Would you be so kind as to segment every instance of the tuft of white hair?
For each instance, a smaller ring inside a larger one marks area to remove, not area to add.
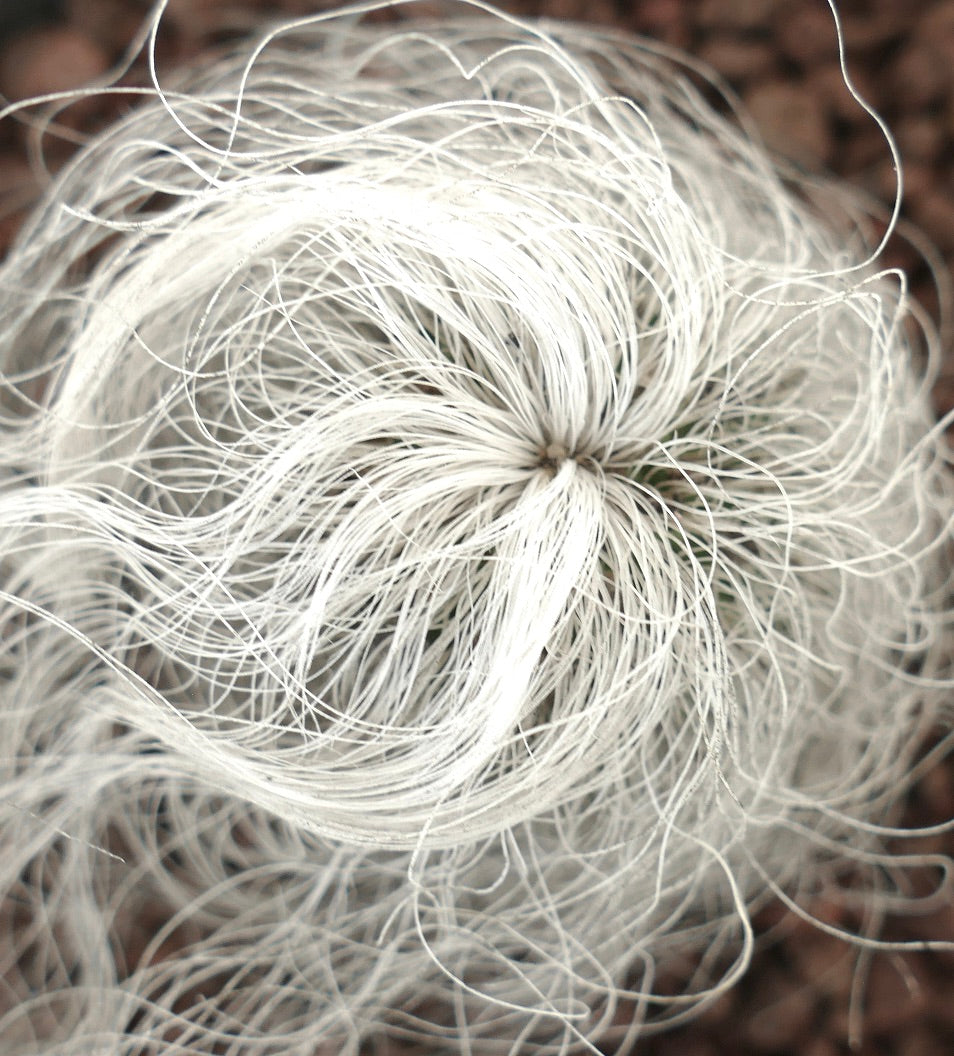
[[[774,894],[800,906],[853,870],[847,898],[890,909],[904,901],[903,868],[886,848],[920,735],[936,717],[950,627],[945,549],[954,508],[947,450],[928,403],[937,342],[914,332],[903,277],[878,269],[853,202],[784,180],[752,136],[708,107],[679,63],[640,40],[487,13],[392,26],[341,13],[290,23],[174,88],[156,81],[149,100],[84,150],[61,176],[0,273],[0,479],[3,965],[3,1051],[81,1056],[352,1054],[374,1036],[417,1037],[441,1052],[568,1053],[612,1038],[622,1052],[639,1033],[688,1015],[738,978],[752,953],[751,911]],[[696,950],[684,991],[658,993],[659,966]]]

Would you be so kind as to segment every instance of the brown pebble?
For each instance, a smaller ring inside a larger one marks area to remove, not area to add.
[[[15,155],[7,154],[0,154],[0,258],[7,251],[16,235],[28,210],[40,193],[40,185],[35,174],[25,162]]]
[[[548,0],[547,9],[548,17],[571,21],[576,21],[587,18],[586,10],[586,0]],[[425,9],[424,17],[440,17],[441,6],[439,2],[427,2],[423,5]],[[182,0],[180,6],[188,10],[189,0]]]
[[[916,25],[915,36],[933,51],[945,58],[950,64],[954,64],[954,0],[937,0],[932,4],[927,5],[922,16]]]
[[[936,1024],[939,1029],[954,1033],[954,1003],[951,999],[950,981],[951,977],[951,968],[938,968],[935,974],[935,984],[930,994],[930,1008],[928,1018]]]
[[[803,921],[804,927],[813,934],[818,934],[819,929],[815,926],[815,922],[836,926],[846,924],[846,909],[843,899],[834,893],[830,893],[826,896],[820,896],[812,900],[805,908],[811,917],[811,921]]]
[[[10,248],[18,233],[25,218],[24,211],[15,210],[0,212],[0,257],[4,256]]]
[[[10,201],[32,195],[35,188],[35,181],[32,171],[25,162],[16,157],[0,155],[0,200],[5,204]]]
[[[902,158],[903,192],[906,211],[911,213],[915,203],[935,185],[935,167],[929,164]],[[886,203],[893,203],[897,188],[897,173],[895,169],[893,159],[886,157],[878,163],[876,176],[869,184],[870,190]]]
[[[856,131],[841,142],[833,160],[839,173],[846,175],[855,175],[886,160],[892,161],[889,146],[882,130],[872,122],[870,125],[859,125]]]
[[[775,59],[773,52],[768,44],[756,41],[750,41],[727,35],[714,35],[706,40],[699,50],[699,58],[710,65],[728,80],[737,83],[745,83],[761,79],[772,70]]]
[[[33,172],[26,163],[16,158],[0,155],[0,257],[6,252],[21,226],[24,214],[39,194],[40,188]]]
[[[826,5],[806,5],[802,3],[789,3],[779,10],[773,24],[774,40],[780,52],[787,58],[804,68],[815,66],[836,58],[838,53],[837,36],[834,20]]]
[[[754,1048],[771,1052],[795,1047],[799,1041],[811,1033],[817,1010],[816,995],[806,986],[794,983],[775,973],[757,981],[751,999],[753,1012],[738,1026],[743,1041]]]
[[[779,5],[779,0],[702,0],[695,15],[696,23],[705,28],[714,28],[734,30],[738,31],[767,29],[774,13]]]
[[[828,1038],[822,1037],[817,1037],[807,1041],[798,1056],[840,1056],[838,1048],[834,1042]]]
[[[208,46],[224,37],[242,37],[261,23],[261,15],[256,13],[250,0],[241,0],[231,3],[226,0],[168,0],[160,25],[160,31],[166,30],[166,46],[173,61],[185,62],[198,55]],[[571,0],[561,0],[566,6],[568,14],[554,17],[583,18],[582,3]],[[444,9],[428,10],[429,4],[423,1],[419,17],[440,17]],[[307,13],[314,13],[313,3]]]
[[[219,0],[168,0],[163,16],[177,25],[182,31],[197,35],[207,32],[223,19],[222,11],[228,7]]]
[[[689,29],[686,19],[685,7],[682,0],[644,0],[634,7],[633,16],[633,27],[636,32],[643,33],[672,46],[686,47],[690,44]]]
[[[945,136],[943,126],[933,117],[917,114],[910,114],[905,116],[894,125],[893,132],[903,157],[929,162],[938,158],[944,146]]]
[[[618,8],[612,0],[592,0],[584,10],[580,17],[591,24],[614,27],[619,25],[619,17]],[[446,12],[447,8],[441,4],[441,18]]]
[[[711,1004],[705,1007],[703,1011],[699,1013],[696,1022],[707,1029],[711,1029],[723,1025],[731,1019],[738,1006],[738,989],[734,988],[720,994]]]
[[[866,125],[872,123],[872,118],[848,90],[840,65],[836,61],[816,67],[808,72],[805,79],[806,87],[823,105],[830,115],[849,125]],[[849,74],[856,90],[866,102],[876,103],[878,96],[877,87],[870,75],[862,68],[849,67]]]
[[[893,104],[902,109],[917,110],[926,108],[943,98],[951,82],[952,69],[939,50],[923,41],[912,40],[903,47],[890,69],[889,75]]]
[[[918,198],[911,203],[911,213],[916,223],[920,226],[935,245],[945,253],[954,252],[954,200],[949,193],[935,187]]]
[[[706,1038],[694,1033],[680,1033],[668,1035],[663,1035],[657,1041],[654,1047],[655,1056],[720,1056],[719,1051],[713,1043]]]
[[[46,28],[17,36],[8,41],[0,54],[0,91],[11,100],[23,100],[46,94],[70,91],[81,88],[102,75],[108,69],[109,59],[102,47],[84,33],[69,27],[58,26]]]
[[[901,1040],[897,1056],[951,1056],[951,1041],[940,1036],[931,1026],[920,1026],[904,1036]]]
[[[798,976],[820,995],[838,1002],[845,1002],[850,996],[858,953],[844,940],[820,931],[816,931],[790,944],[788,950]]]
[[[954,409],[954,376],[947,375],[938,379],[932,392],[933,406],[938,417],[942,417]],[[914,290],[914,295],[920,299],[922,298],[922,292],[919,288]],[[954,1015],[954,1006],[950,1009]],[[945,1001],[946,1006],[950,1003]]]
[[[744,100],[770,149],[810,168],[816,168],[830,157],[832,144],[824,114],[817,101],[804,85],[787,81],[771,81],[756,86],[745,93]]]
[[[867,0],[864,13],[850,18],[844,18],[842,24],[845,47],[849,55],[885,47],[897,38],[907,34],[923,5],[917,0],[913,5],[903,0]]]
[[[900,239],[893,239],[885,249],[878,265],[887,269],[894,269],[909,275],[915,271],[921,264],[921,257],[916,249]]]
[[[794,928],[798,927],[801,922],[800,918],[787,909],[783,903],[774,899],[767,902],[754,911],[752,917],[752,922],[755,929],[759,934],[774,932],[779,935],[790,935]]]
[[[882,1036],[898,1034],[919,1024],[928,1009],[929,993],[924,975],[913,955],[886,954],[874,956],[870,964],[863,995],[864,1023],[866,1033]]]
[[[144,21],[146,8],[136,9],[123,0],[66,0],[64,7],[64,19],[75,29],[107,48],[117,57],[128,45]]]
[[[954,763],[946,761],[942,764],[931,768],[918,783],[917,790],[918,798],[924,803],[925,823],[936,823],[954,817]]]

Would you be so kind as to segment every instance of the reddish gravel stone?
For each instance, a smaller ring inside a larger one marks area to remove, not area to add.
[[[890,82],[895,107],[911,110],[923,110],[940,101],[952,86],[952,66],[938,49],[918,41],[910,41],[901,51],[889,71]]]
[[[841,1056],[838,1046],[830,1039],[822,1037],[817,1037],[807,1041],[801,1051],[800,1056]]]
[[[755,86],[744,95],[744,102],[755,120],[767,145],[771,150],[802,164],[816,169],[829,158],[832,150],[832,143],[827,123],[823,112],[803,84],[777,80]]]
[[[547,9],[548,17],[577,21],[581,20],[594,24],[611,24],[617,21],[617,13],[611,0],[562,0],[550,0]],[[438,0],[434,5],[433,17],[441,17],[448,9]]]
[[[33,188],[34,179],[30,169],[26,162],[16,157],[6,157],[0,156],[0,204],[0,209],[12,200],[19,199]]]
[[[954,1040],[938,1036],[937,1032],[930,1026],[919,1026],[901,1040],[898,1056],[950,1056],[954,1046]]]
[[[200,37],[219,27],[226,25],[231,21],[231,12],[218,0],[168,0],[164,16],[182,32],[192,37]],[[248,3],[238,7],[249,7]]]
[[[811,67],[836,58],[838,54],[837,37],[834,19],[826,5],[800,4],[787,3],[778,13],[774,23],[774,39],[781,53],[790,60],[803,67]]]
[[[17,209],[12,209],[8,211],[0,212],[0,256],[4,255],[11,246],[25,218],[24,211]]]
[[[66,0],[64,12],[66,22],[89,38],[94,40],[117,57],[122,52],[141,26],[147,9],[131,9],[129,3],[124,0]]]
[[[711,29],[752,30],[765,30],[770,26],[773,15],[780,5],[780,0],[702,0],[694,16],[700,27]]]
[[[722,35],[714,36],[701,46],[698,52],[699,58],[713,66],[722,76],[732,81],[743,83],[759,80],[771,71],[775,62],[775,55],[769,44],[757,41],[745,40],[735,36]]]
[[[774,1052],[797,1047],[798,1043],[810,1035],[816,1015],[817,1003],[816,996],[809,987],[774,974],[762,979],[756,979],[751,998],[751,1011],[739,1028],[741,1037],[745,1043],[760,1051]]]
[[[937,972],[936,983],[931,994],[929,1017],[936,1027],[938,1033],[944,1033],[954,1035],[954,1003],[952,999],[950,982],[951,978],[951,967],[942,968]],[[950,1051],[954,1053],[954,1036],[952,1042]]]
[[[773,932],[780,938],[788,938],[805,927],[805,922],[789,913],[781,903],[776,900],[772,900],[758,909],[753,915],[752,922],[755,929],[762,935]]]
[[[850,995],[857,961],[857,951],[847,942],[832,935],[816,930],[813,934],[802,937],[798,942],[793,941],[787,945],[787,952],[799,978],[812,987],[816,994],[841,1003],[846,1003]]]
[[[863,996],[865,1032],[877,1035],[896,1035],[918,1025],[926,1014],[929,1004],[927,984],[923,970],[913,955],[887,954],[875,956],[871,961]]]
[[[716,1028],[728,1022],[737,1010],[739,995],[738,989],[732,989],[723,993],[700,1014],[698,1021],[700,1025],[710,1030]]]
[[[649,35],[658,40],[677,47],[687,47],[691,40],[683,0],[645,0],[633,8],[633,27],[635,31]]]
[[[894,269],[909,274],[920,266],[922,259],[918,251],[900,239],[895,239],[886,249],[881,263],[885,269]]]
[[[954,377],[942,376],[936,384],[932,394],[934,409],[939,418],[954,410]],[[914,290],[915,296],[923,303],[924,299],[920,287]],[[951,436],[951,429],[949,435],[953,441],[954,436]]]
[[[949,760],[946,765],[934,767],[922,777],[917,786],[917,795],[922,804],[922,811],[928,824],[941,822],[954,816],[954,764]],[[954,185],[950,185],[951,195],[954,198]]]
[[[931,162],[937,159],[944,148],[946,137],[945,130],[936,119],[924,114],[912,114],[904,117],[895,124],[893,130],[898,145],[903,156],[914,160]]]
[[[656,1056],[723,1056],[711,1040],[697,1035],[679,1037],[678,1035],[664,1035],[658,1040],[656,1048]]]
[[[0,53],[0,91],[10,99],[21,100],[44,94],[78,89],[100,76],[109,68],[109,58],[101,45],[82,32],[68,27],[50,27],[32,33],[18,36],[7,42]]]
[[[805,78],[805,86],[808,93],[819,101],[830,115],[841,121],[853,126],[865,126],[873,123],[873,119],[847,88],[840,66],[836,61],[810,69]],[[849,74],[856,90],[866,102],[876,102],[879,98],[879,83],[863,69],[850,65]]]
[[[912,212],[915,220],[943,253],[954,253],[954,194],[948,189],[934,187],[912,202]]]
[[[850,55],[882,48],[906,33],[917,20],[920,9],[923,5],[922,0],[915,0],[914,5],[902,0],[865,0],[863,13],[855,17],[843,17],[842,22],[843,37],[846,50]]]
[[[946,59],[950,64],[954,66],[954,0],[937,0],[932,4],[927,6],[914,31],[918,40],[923,42],[925,46]]]
[[[16,158],[4,158],[0,155],[0,256],[8,249],[22,221],[24,213],[34,200],[38,192],[34,176],[27,164]]]
[[[863,174],[866,170],[883,162],[892,163],[891,153],[883,131],[873,122],[869,125],[859,127],[856,133],[840,145],[836,155],[837,171],[852,178]]]

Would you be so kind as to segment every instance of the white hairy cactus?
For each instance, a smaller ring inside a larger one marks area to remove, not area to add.
[[[0,273],[3,391],[0,504],[3,593],[1,890],[6,891],[6,1051],[87,1055],[348,1053],[385,1032],[427,1039],[441,1052],[567,1052],[613,1037],[621,1050],[642,1030],[684,1016],[737,978],[751,953],[751,908],[776,893],[796,904],[824,887],[845,858],[888,906],[890,812],[943,687],[951,489],[943,439],[928,410],[932,341],[924,370],[900,275],[879,272],[862,223],[833,224],[738,125],[713,113],[675,62],[640,40],[459,10],[443,21],[388,26],[332,14],[285,26],[174,88],[157,80],[151,99],[83,151],[58,181]],[[656,966],[683,950],[700,951],[699,970],[678,996],[656,994]],[[163,922],[144,949],[131,938],[145,913]]]

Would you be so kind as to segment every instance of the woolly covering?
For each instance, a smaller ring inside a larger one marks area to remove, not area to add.
[[[927,405],[937,343],[911,327],[902,276],[877,272],[864,220],[845,194],[783,180],[748,132],[708,107],[677,60],[644,42],[583,29],[466,12],[437,22],[384,25],[336,14],[285,25],[174,87],[158,79],[142,106],[84,150],[58,181],[1,272],[2,816],[4,1051],[71,1054],[348,1054],[382,1032],[416,1037],[443,1052],[567,1052],[603,1039],[625,1049],[639,1032],[688,1014],[738,977],[752,952],[751,909],[775,893],[800,904],[852,872],[850,897],[882,911],[903,897],[903,880],[885,849],[892,804],[910,776],[917,736],[935,716],[948,622],[943,547],[953,515],[945,446]],[[681,951],[697,951],[682,993],[656,994],[657,966]],[[141,916],[163,923],[136,946]]]

